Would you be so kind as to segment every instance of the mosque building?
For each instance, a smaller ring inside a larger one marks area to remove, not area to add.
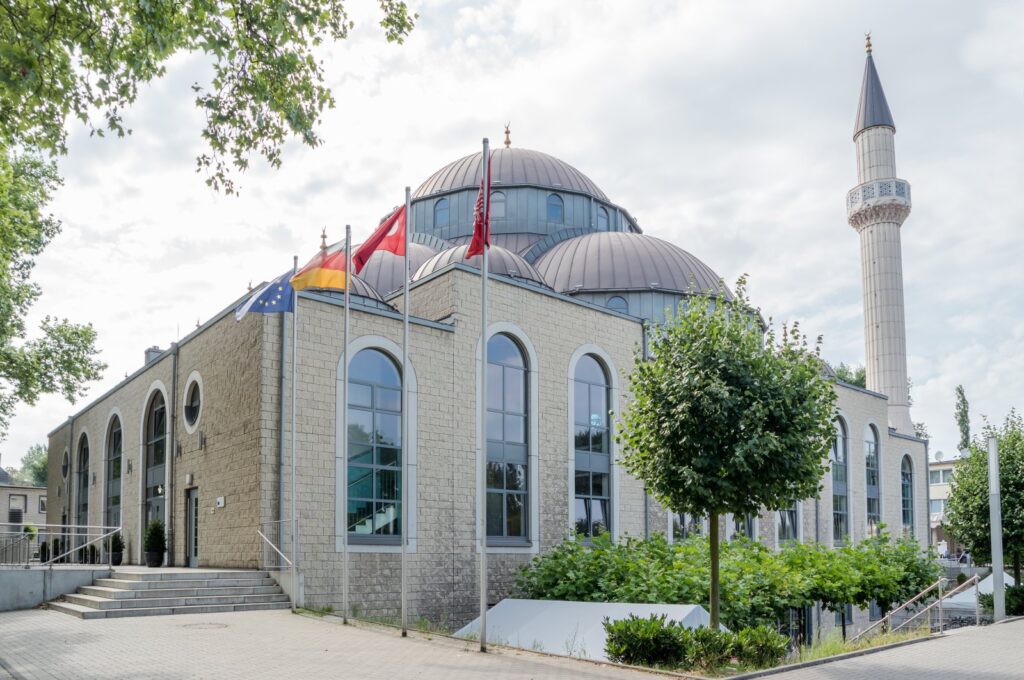
[[[351,604],[362,616],[395,617],[399,608],[400,536],[406,532],[410,612],[456,628],[477,615],[476,389],[480,358],[480,256],[465,260],[482,171],[479,151],[442,166],[412,193],[409,364],[401,371],[403,258],[378,251],[351,284],[351,330],[347,351],[342,332],[343,298],[334,292],[302,290],[295,314],[251,314],[237,322],[232,313],[243,297],[166,349],[146,350],[146,364],[49,433],[48,523],[122,527],[127,562],[143,563],[143,529],[149,519],[164,519],[168,532],[167,565],[254,568],[266,564],[268,551],[260,532],[288,550],[293,506],[298,521],[299,602],[341,608],[343,536],[347,536]],[[681,537],[704,530],[700,519],[667,513],[622,466],[613,433],[626,402],[627,375],[648,328],[693,295],[731,296],[718,274],[682,247],[643,233],[633,216],[575,167],[546,153],[515,147],[508,136],[493,153],[486,412],[486,529],[491,603],[510,594],[518,568],[573,533]],[[859,183],[846,197],[849,222],[860,234],[864,289],[867,388],[835,382],[839,405],[831,470],[823,479],[821,495],[783,511],[725,520],[726,539],[740,533],[775,547],[790,539],[836,544],[863,539],[884,525],[928,542],[927,442],[914,434],[908,410],[900,229],[910,210],[910,185],[895,176],[893,121],[869,50],[854,134]],[[840,621],[819,612],[800,623],[826,630]],[[294,434],[292,430],[292,331],[296,339]],[[407,484],[408,526],[401,526],[400,487]],[[851,625],[861,626],[877,612],[849,612]],[[348,362],[348,404],[342,402],[342,365]],[[338,483],[347,464],[347,508]],[[402,442],[400,422],[406,408],[410,433]],[[342,415],[348,424],[348,451],[342,450]],[[292,499],[292,436],[295,440],[295,495]],[[408,381],[409,403],[402,404],[402,379]]]

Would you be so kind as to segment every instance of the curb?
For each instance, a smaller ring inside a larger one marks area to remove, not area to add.
[[[938,633],[912,639],[864,649],[824,658],[809,661],[783,665],[771,668],[733,676],[729,676],[728,680],[748,680],[804,669],[872,654],[941,638],[945,634]]]

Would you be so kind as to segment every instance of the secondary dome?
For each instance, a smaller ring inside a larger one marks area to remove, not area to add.
[[[721,282],[717,274],[697,258],[673,244],[647,235],[627,232],[597,232],[569,239],[556,244],[536,259],[535,268],[555,291],[571,294],[594,291],[625,291],[656,290],[684,294],[708,292],[731,299],[731,293]]]
[[[496,190],[504,186],[536,186],[579,193],[607,201],[607,197],[586,175],[567,163],[542,152],[519,148],[497,148],[491,152],[491,168],[492,188]],[[414,199],[469,188],[479,187],[482,175],[482,152],[478,152],[459,159],[443,167],[420,185],[412,195]]]
[[[402,272],[404,257],[396,255],[388,251],[377,250],[371,255],[359,275],[368,285],[384,294],[397,290],[403,285]],[[432,257],[436,252],[433,248],[419,243],[409,243],[409,263],[411,272],[416,272],[420,266]]]
[[[496,274],[526,280],[547,287],[545,281],[535,268],[518,255],[499,246],[493,245],[489,248],[488,259],[488,271],[492,274]],[[467,260],[465,256],[469,246],[461,245],[441,252],[435,255],[422,265],[413,277],[413,280],[419,280],[454,263],[463,263],[471,267],[479,269],[481,265],[481,256],[477,255]]]

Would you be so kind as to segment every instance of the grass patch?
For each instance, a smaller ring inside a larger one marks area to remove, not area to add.
[[[930,633],[927,629],[916,629],[914,630],[886,633],[859,640],[855,642],[843,641],[838,632],[816,641],[812,645],[802,647],[799,656],[793,660],[794,663],[811,661],[828,658],[842,654],[868,649],[924,637]]]
[[[310,614],[318,617],[322,617],[333,612],[333,607],[327,605],[320,607],[315,606],[301,607],[297,608],[297,612]]]

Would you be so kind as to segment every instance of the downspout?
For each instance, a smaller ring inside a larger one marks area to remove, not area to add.
[[[66,516],[68,524],[75,524],[75,519],[74,505],[72,502],[72,497],[75,485],[73,483],[75,467],[76,466],[75,459],[74,433],[75,415],[69,416],[69,437],[67,447],[69,464],[67,477],[61,481],[65,484],[65,500],[67,509]],[[63,534],[60,538],[60,543],[62,547],[61,553],[65,551],[70,547],[69,531],[64,527],[62,527]]]
[[[280,341],[281,352],[279,364],[280,368],[279,381],[279,420],[278,485],[278,502],[277,545],[282,547],[284,539],[284,532],[283,523],[284,519],[283,508],[285,489],[285,448],[286,444],[285,435],[285,365],[288,359],[287,350],[286,314],[281,314],[280,325],[281,343]]]
[[[644,536],[645,540],[649,538],[649,495],[647,485],[648,484],[644,483]],[[642,335],[641,339],[642,357],[646,360],[648,356],[648,322],[646,319],[641,321],[641,327]],[[672,536],[666,537],[671,540]]]
[[[175,342],[171,344],[172,369],[170,403],[171,411],[171,417],[169,423],[167,466],[166,474],[167,488],[165,492],[166,502],[167,550],[165,562],[167,566],[174,566],[174,496],[175,492],[174,477],[174,466],[173,462],[177,455],[176,442],[178,363],[179,344]]]
[[[820,497],[815,497],[815,544],[820,543]],[[817,622],[815,628],[815,635],[819,640],[820,638],[822,613],[821,601],[817,601],[815,605],[816,616]]]
[[[932,534],[930,514],[930,495],[929,472],[929,440],[924,440],[925,450],[923,473],[922,477],[924,481],[926,504],[925,502],[926,533],[928,546],[932,546]]]

